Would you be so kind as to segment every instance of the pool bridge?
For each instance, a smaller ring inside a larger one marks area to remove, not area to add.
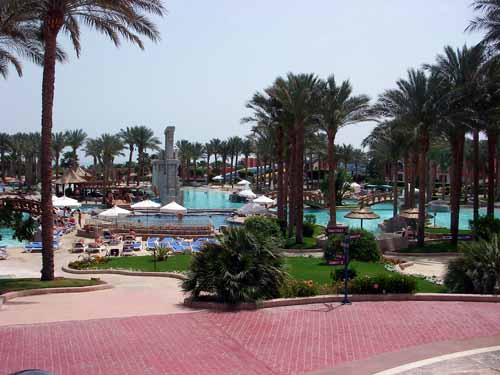
[[[392,191],[387,193],[377,193],[363,196],[358,199],[358,204],[362,207],[375,205],[381,203],[393,201],[393,195]],[[313,208],[326,208],[329,206],[327,201],[322,193],[317,191],[304,191],[303,196],[304,204],[309,206]],[[273,199],[277,199],[277,191],[273,191],[266,195]]]
[[[41,202],[37,200],[28,199],[11,197],[2,197],[0,200],[0,207],[4,207],[9,206],[15,211],[28,213],[32,215],[38,216],[42,214]]]

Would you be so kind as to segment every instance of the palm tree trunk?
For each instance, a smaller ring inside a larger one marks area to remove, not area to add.
[[[284,157],[283,183],[283,187],[282,189],[283,197],[282,201],[283,203],[283,207],[284,213],[283,217],[285,221],[287,221],[288,209],[288,196],[289,198],[288,191],[289,181],[290,159],[290,154],[288,151]]]
[[[487,216],[494,218],[495,189],[495,173],[496,175],[495,166],[496,153],[497,141],[497,134],[491,131],[487,131],[488,143],[488,184],[487,207]],[[497,167],[498,170],[498,164]]]
[[[407,155],[405,155],[403,163],[404,163],[404,206],[405,208],[409,207],[409,159]]]
[[[226,172],[225,174],[226,168],[226,163],[227,155],[223,155],[222,158],[222,168],[223,182],[224,186],[226,183]]]
[[[411,178],[410,179],[410,191],[409,204],[409,208],[414,208],[415,206],[415,194],[416,176],[416,172],[418,161],[418,156],[416,152],[413,152],[411,159],[410,174]]]
[[[473,133],[473,166],[474,164],[473,173],[473,220],[476,221],[479,217],[479,130],[474,128]]]
[[[234,154],[231,154],[230,161],[230,179],[232,189],[234,187],[233,174],[234,158]]]
[[[296,156],[295,154],[296,162],[296,206],[296,222],[295,226],[296,230],[296,244],[303,244],[303,212],[304,206],[303,202],[304,182],[304,143],[305,125],[303,121],[300,121],[297,125],[296,150]]]
[[[398,212],[398,189],[397,180],[398,172],[397,174],[398,168],[398,163],[396,159],[395,161],[393,161],[392,169],[392,173],[393,193],[393,215],[394,219],[397,216]]]
[[[131,170],[131,166],[133,154],[133,147],[130,147],[129,150],[129,160],[128,164],[127,179],[127,186],[129,186],[130,180]]]
[[[429,145],[428,135],[425,132],[421,137],[420,143],[421,149],[419,153],[419,205],[418,210],[419,214],[418,217],[417,240],[417,246],[424,246],[425,235],[426,203],[426,185],[427,169],[426,156]]]
[[[335,180],[336,178],[335,174],[336,170],[335,149],[335,131],[329,131],[327,135],[328,139],[328,165],[329,171],[328,175],[329,181],[329,195],[328,199],[329,203],[329,211],[330,217],[329,221],[328,226],[336,226],[336,184]]]
[[[455,247],[458,243],[459,222],[460,204],[460,199],[462,180],[462,172],[464,152],[465,135],[462,132],[454,136],[451,140],[451,147],[453,163],[451,183],[451,188],[450,205],[451,211],[450,216],[451,225],[450,229],[452,238],[452,243]]]
[[[42,212],[41,216],[42,234],[42,260],[41,281],[47,281],[54,280],[53,228],[52,184],[52,144],[52,125],[55,83],[56,47],[57,35],[62,25],[62,19],[57,18],[55,19],[46,20],[44,31],[44,42],[45,46],[42,91],[41,152],[41,168],[42,172],[41,191],[41,204]]]
[[[289,133],[289,142],[290,154],[289,161],[288,165],[290,170],[288,174],[288,187],[289,191],[288,193],[289,201],[288,224],[288,236],[290,239],[293,235],[294,226],[296,221],[295,210],[296,212],[296,189],[297,189],[295,176],[296,172],[296,156],[295,129],[291,128],[288,133]]]

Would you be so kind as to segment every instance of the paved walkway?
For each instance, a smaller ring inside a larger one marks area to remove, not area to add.
[[[375,303],[356,303],[351,306],[319,305],[270,309],[251,312],[226,313],[204,312],[65,322],[0,327],[0,373],[4,374],[25,368],[44,368],[58,375],[80,374],[173,374],[233,375],[302,374],[339,366],[348,362],[361,360],[383,354],[434,343],[488,336],[500,336],[500,304],[445,302],[379,302]],[[103,304],[100,309],[111,308]]]

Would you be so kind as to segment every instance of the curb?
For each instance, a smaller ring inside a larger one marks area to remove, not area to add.
[[[321,296],[293,298],[266,300],[253,303],[244,303],[237,305],[231,305],[214,302],[196,301],[189,297],[184,300],[183,306],[200,309],[231,310],[252,310],[268,308],[314,304],[340,302],[344,299],[344,295],[323,295]],[[500,295],[483,295],[461,294],[418,293],[417,293],[415,294],[397,294],[375,295],[352,295],[348,298],[353,302],[378,302],[403,301],[466,302],[475,302],[500,303]]]
[[[410,253],[390,252],[386,252],[382,254],[384,255],[395,256],[404,256],[425,257],[434,257],[432,256],[438,257],[453,256],[457,257],[461,255],[461,253],[455,252],[450,252],[430,253]]]
[[[173,278],[181,280],[185,280],[186,276],[178,273],[166,272],[148,272],[134,271],[116,270],[112,269],[98,270],[91,270],[93,269],[85,270],[77,270],[69,268],[63,266],[62,271],[67,273],[74,274],[84,275],[91,274],[112,274],[128,276],[137,276],[158,277],[162,277]]]
[[[90,292],[110,289],[114,288],[113,285],[103,282],[103,284],[89,286],[77,287],[65,287],[55,288],[33,289],[29,289],[17,291],[8,292],[4,294],[0,295],[0,309],[4,303],[15,298],[22,297],[40,295],[50,294],[73,293],[77,293]]]

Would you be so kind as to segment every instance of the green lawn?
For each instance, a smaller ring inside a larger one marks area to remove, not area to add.
[[[72,279],[58,278],[52,281],[40,281],[39,279],[31,278],[22,278],[18,279],[0,279],[0,295],[7,292],[30,289],[55,288],[66,287],[77,287],[90,286],[100,284],[99,280]]]
[[[452,243],[446,242],[437,242],[435,243],[427,244],[422,247],[411,247],[403,249],[397,252],[406,253],[440,253],[453,252],[457,252],[457,249],[450,244]]]
[[[285,247],[287,249],[310,249],[317,248],[317,244],[316,237],[320,235],[325,233],[325,228],[322,226],[318,225],[314,225],[314,233],[312,237],[304,237],[304,243],[302,244],[296,244],[295,242],[295,238],[293,237],[286,240]]]
[[[426,227],[425,230],[425,232],[435,234],[440,234],[449,235],[451,234],[450,229],[446,228],[436,228]],[[464,235],[472,234],[472,231],[467,229],[462,229],[464,230],[459,230],[459,234]]]
[[[341,266],[329,266],[324,263],[323,259],[319,258],[293,257],[285,257],[285,264],[286,270],[294,279],[305,280],[312,280],[317,284],[331,284],[330,271]],[[107,262],[96,266],[100,269],[121,269],[143,271],[154,271],[154,264],[151,256],[135,256],[131,257],[113,258]],[[175,271],[179,272],[187,270],[191,257],[190,255],[179,255],[170,256],[167,261],[157,262],[157,271],[162,272]],[[383,264],[353,261],[352,264],[356,269],[359,275],[372,275],[382,273],[388,273]],[[444,292],[444,288],[427,281],[423,279],[417,278],[417,292]]]
[[[153,256],[133,256],[131,257],[110,258],[107,262],[96,265],[94,268],[103,269],[121,269],[141,271],[155,271],[154,267]],[[179,254],[167,258],[169,259],[165,261],[156,261],[156,271],[161,272],[185,271],[188,267],[191,259],[191,255]]]

